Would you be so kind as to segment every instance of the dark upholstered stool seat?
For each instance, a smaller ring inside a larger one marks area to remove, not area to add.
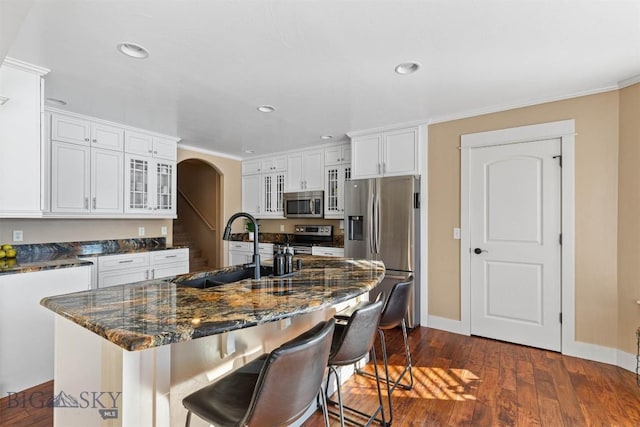
[[[324,403],[324,394],[320,391],[329,356],[334,328],[334,320],[320,323],[310,330],[277,348],[269,354],[264,355],[183,399],[183,404],[188,411],[186,425],[189,426],[191,413],[218,427],[235,426],[267,426],[274,427],[288,425],[302,416],[319,395]],[[325,423],[329,423],[325,412]]]

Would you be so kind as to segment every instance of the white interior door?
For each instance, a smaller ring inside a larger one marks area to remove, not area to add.
[[[559,139],[502,145],[471,149],[469,184],[470,238],[471,334],[558,351],[561,349],[561,240],[561,171],[558,157],[561,153],[561,143]]]

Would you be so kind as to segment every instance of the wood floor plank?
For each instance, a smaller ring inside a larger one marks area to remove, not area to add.
[[[397,390],[392,397],[394,409],[394,426],[407,427],[491,427],[499,425],[518,427],[559,427],[640,426],[640,391],[633,373],[614,366],[561,355],[557,353],[476,337],[463,336],[426,328],[416,328],[409,336],[416,385],[412,391]],[[53,410],[49,408],[38,408],[39,403],[29,407],[10,408],[10,400],[0,398],[0,427],[53,427]],[[377,399],[375,385],[370,379],[356,375],[343,385],[345,401],[366,411],[375,407]],[[402,334],[399,330],[387,331],[389,352],[395,371],[404,363]],[[40,394],[40,403],[53,394],[53,381],[27,391]],[[324,427],[322,415],[318,412],[304,423],[304,427]],[[339,426],[339,421],[332,417],[330,426]],[[366,369],[373,370],[370,363]]]

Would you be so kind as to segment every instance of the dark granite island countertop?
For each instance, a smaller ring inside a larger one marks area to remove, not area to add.
[[[126,350],[142,350],[249,327],[327,308],[360,295],[372,289],[383,279],[385,268],[381,262],[355,259],[303,256],[303,269],[286,278],[266,277],[257,280],[249,279],[205,289],[196,289],[176,284],[182,281],[213,273],[198,273],[180,276],[172,279],[156,280],[92,290],[45,298],[41,301],[42,305]],[[230,267],[223,270],[231,270],[239,267]]]

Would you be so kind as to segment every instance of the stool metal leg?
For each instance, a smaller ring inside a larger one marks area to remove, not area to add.
[[[339,374],[335,368],[331,365],[327,380],[326,392],[328,392],[329,378],[332,371],[337,381],[336,388],[337,386],[338,402],[332,400],[327,396],[325,397],[327,402],[339,406],[339,413],[332,412],[328,410],[326,411],[333,415],[339,415],[341,423],[341,427],[344,427],[345,421],[358,426],[368,427],[375,421],[386,427],[391,425],[391,420],[386,421],[385,413],[380,385],[382,378],[379,377],[378,368],[374,363],[375,377],[380,379],[376,383],[379,403],[378,407],[373,414],[368,414],[343,404],[342,400]],[[344,409],[363,417],[368,418],[366,424],[360,424],[354,420],[344,416]],[[372,360],[376,360],[375,348],[371,348]],[[382,418],[375,418],[380,414]]]
[[[412,390],[414,383],[412,372],[412,366],[408,338],[405,321],[403,319],[401,323],[401,328],[403,333],[405,356],[405,366],[401,374],[394,380],[389,378],[388,373],[385,373],[386,377],[379,379],[392,384],[390,391],[393,392],[397,386],[405,390]],[[381,340],[381,345],[383,348],[383,359],[387,359],[385,336],[383,330],[379,329],[379,333]],[[373,375],[358,368],[357,373],[361,375],[373,378]],[[408,371],[410,379],[409,384],[400,382],[401,381]]]

